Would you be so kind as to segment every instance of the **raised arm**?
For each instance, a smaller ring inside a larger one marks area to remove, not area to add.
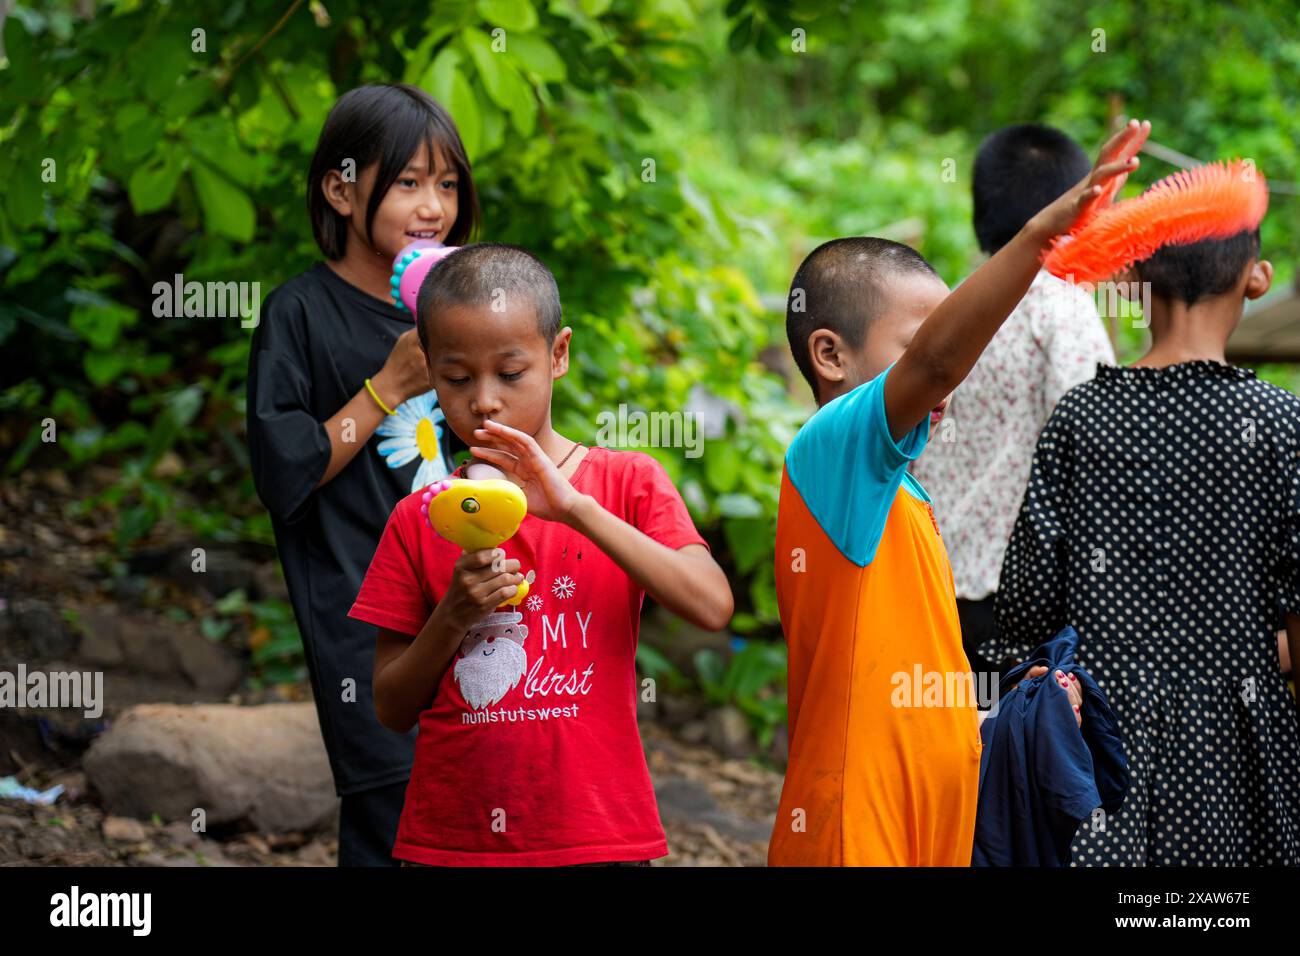
[[[1149,123],[1133,120],[1104,145],[1090,175],[1038,213],[1018,234],[955,290],[930,314],[890,373],[883,388],[886,415],[894,440],[901,440],[963,381],[1003,322],[1021,300],[1039,270],[1041,255],[1053,238],[1069,230],[1075,221],[1095,214],[1095,202],[1113,194],[1113,185],[1139,166],[1135,154],[1149,134]]]

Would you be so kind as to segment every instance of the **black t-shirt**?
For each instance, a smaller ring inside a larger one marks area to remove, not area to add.
[[[247,399],[247,428],[251,467],[257,492],[271,514],[276,542],[305,651],[321,727],[338,794],[343,795],[408,779],[416,730],[400,735],[382,726],[376,718],[371,687],[377,629],[347,617],[392,509],[402,497],[453,470],[452,453],[465,447],[445,423],[433,392],[408,400],[390,415],[338,475],[319,489],[315,488],[330,459],[330,444],[324,425],[383,365],[399,335],[413,327],[411,316],[349,284],[322,262],[275,289],[265,300],[251,346]],[[345,701],[344,679],[355,680],[355,702]],[[435,448],[431,435],[436,435],[437,458],[427,462],[422,456]]]

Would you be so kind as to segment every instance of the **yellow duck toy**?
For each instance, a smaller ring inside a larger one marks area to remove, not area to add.
[[[444,479],[428,486],[423,493],[421,511],[426,515],[431,526],[438,534],[467,552],[497,547],[516,533],[527,512],[527,500],[522,490],[512,482],[502,478]],[[530,570],[516,593],[501,606],[517,606],[526,598],[536,574]],[[475,465],[485,471],[489,466]],[[495,468],[490,473],[503,474]]]

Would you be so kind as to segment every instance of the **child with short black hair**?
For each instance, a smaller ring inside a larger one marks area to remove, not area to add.
[[[1280,672],[1277,633],[1285,625],[1292,661],[1300,645],[1300,398],[1224,361],[1226,345],[1247,300],[1263,296],[1272,281],[1272,264],[1259,258],[1258,228],[1224,238],[1163,247],[1135,267],[1136,278],[1149,286],[1151,348],[1130,367],[1102,367],[1095,379],[1072,390],[1059,402],[1038,443],[1028,490],[1012,534],[997,599],[999,639],[985,649],[1019,658],[1068,623],[1079,633],[1078,660],[1106,690],[1125,738],[1132,781],[1126,803],[1101,826],[1084,824],[1072,844],[1079,865],[1300,865],[1300,736],[1295,705]]]
[[[930,493],[951,560],[965,652],[976,670],[993,673],[998,662],[984,660],[975,648],[994,636],[994,604],[1001,565],[1027,481],[1035,444],[1056,402],[1073,386],[1092,378],[1099,363],[1114,365],[1115,356],[1092,295],[1042,269],[944,409],[944,426],[909,470]],[[990,134],[977,149],[972,175],[973,226],[981,251],[991,256],[1009,242],[1031,218],[1085,176],[1091,164],[1084,150],[1063,131],[1033,122],[1004,127]]]
[[[662,465],[647,453],[583,447],[552,428],[552,383],[567,372],[572,328],[563,327],[555,278],[537,258],[517,247],[483,243],[453,252],[430,269],[416,303],[430,371],[451,429],[471,445],[476,461],[498,468],[527,495],[527,515],[502,547],[465,552],[432,530],[419,493],[402,499],[392,513],[350,614],[379,628],[373,680],[375,706],[382,723],[401,733],[418,724],[415,762],[393,854],[406,863],[430,865],[564,865],[642,863],[668,852],[638,731],[635,659],[640,613],[646,592],[671,612],[712,631],[725,627],[734,609],[730,588]],[[474,515],[492,506],[475,498]],[[531,585],[525,600],[517,601],[525,580]]]
[[[403,495],[449,473],[455,446],[431,387],[411,315],[395,307],[388,288],[393,259],[404,246],[420,237],[460,244],[476,231],[478,208],[468,159],[453,121],[441,105],[415,86],[371,84],[340,96],[325,122],[309,169],[306,198],[313,234],[325,260],[282,284],[266,298],[250,349],[247,391],[247,437],[253,482],[268,511],[299,631],[336,790],[341,797],[338,865],[393,865],[391,850],[414,749],[413,735],[395,735],[377,722],[369,693],[374,647],[372,631],[346,615],[391,508]]]
[[[911,708],[920,687],[900,698],[900,679],[952,686],[971,671],[962,648],[949,562],[924,489],[907,471],[942,416],[942,407],[1031,283],[1047,244],[1100,201],[1103,186],[1131,171],[1148,126],[1132,123],[1108,142],[1091,174],[1036,214],[1012,240],[953,292],[913,250],[881,239],[834,240],[813,251],[795,276],[786,319],[792,349],[821,406],[790,443],[783,470],[776,541],[776,590],[788,651],[789,762],[769,850],[772,865],[970,865],[973,842],[981,744],[975,697]],[[1057,672],[1060,689],[1077,708],[1082,698],[1077,686]]]

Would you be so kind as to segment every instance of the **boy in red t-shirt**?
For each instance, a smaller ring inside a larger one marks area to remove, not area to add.
[[[644,593],[697,626],[721,631],[734,612],[730,587],[661,465],[646,453],[582,447],[555,432],[550,421],[553,381],[567,373],[571,327],[562,328],[558,291],[549,269],[527,251],[506,245],[482,244],[462,248],[436,265],[420,289],[417,325],[434,387],[450,428],[470,446],[475,459],[498,467],[526,493],[529,511],[517,533],[500,548],[465,553],[435,533],[420,510],[421,492],[401,499],[390,517],[350,615],[379,627],[372,688],[379,721],[399,733],[418,723],[415,757],[393,854],[396,859],[430,865],[560,865],[637,862],[665,855],[668,850],[636,724],[635,652]],[[525,579],[522,568],[537,576],[519,607],[502,607]]]

